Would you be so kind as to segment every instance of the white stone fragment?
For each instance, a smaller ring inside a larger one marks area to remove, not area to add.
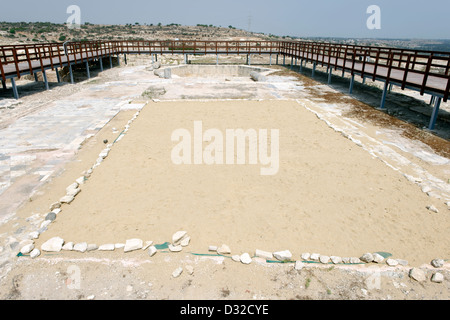
[[[62,210],[59,208],[55,208],[57,209],[53,209],[51,212],[55,213],[56,215],[60,213]]]
[[[436,268],[441,268],[444,264],[444,260],[442,259],[434,259],[431,261],[431,265]]]
[[[74,245],[73,250],[75,251],[82,252],[82,253],[86,252],[88,246],[89,245],[85,242],[81,243],[78,243]]]
[[[255,256],[258,257],[268,260],[272,260],[274,258],[272,253],[271,252],[267,252],[262,250],[256,249],[255,252]]]
[[[180,245],[175,246],[171,244],[168,245],[170,251],[173,252],[178,252],[182,251],[182,246]]]
[[[432,189],[430,186],[426,185],[421,188],[422,192],[427,193],[431,191]]]
[[[373,253],[373,262],[378,263],[379,263],[383,262],[385,258],[381,255],[377,253]]]
[[[29,243],[31,244],[28,244],[22,247],[20,251],[23,254],[27,254],[31,252],[35,247],[33,243]]]
[[[29,235],[29,238],[32,239],[38,239],[39,237],[39,232],[37,231],[33,231],[35,232],[31,232]]]
[[[281,261],[288,261],[292,258],[292,254],[289,250],[286,250],[282,251],[274,252],[273,255],[275,258]]]
[[[84,184],[85,178],[83,175],[81,178],[80,176],[77,180],[76,178],[76,182],[80,185]]]
[[[180,241],[181,246],[184,247],[188,246],[191,238],[192,237],[188,236],[184,238]]]
[[[145,245],[142,249],[143,250],[145,250],[150,247],[153,243],[153,241],[147,241],[146,240]]]
[[[302,253],[301,256],[302,259],[306,261],[310,259],[311,254],[309,253]]]
[[[95,295],[91,295],[87,297],[87,300],[94,300],[95,299]]]
[[[221,247],[218,248],[217,251],[218,254],[230,254],[231,252],[230,248],[225,244],[222,244]]]
[[[74,197],[72,196],[67,195],[63,197],[59,200],[61,203],[65,203],[70,204],[74,199]]]
[[[123,243],[117,243],[114,245],[116,249],[124,248],[125,246],[125,244]]]
[[[329,260],[330,262],[330,258],[329,256],[321,255],[320,254],[319,261],[323,264],[328,264]]]
[[[58,237],[53,237],[41,245],[41,250],[49,252],[59,252],[62,248],[63,243],[64,245],[64,241],[62,238]]]
[[[115,249],[115,245],[113,244],[103,244],[98,247],[98,251],[114,251]]]
[[[430,205],[426,207],[429,211],[431,211],[435,213],[439,213],[438,209],[432,205]]]
[[[240,261],[244,264],[250,264],[252,261],[252,259],[248,253],[243,253],[240,257]]]
[[[310,255],[310,259],[314,261],[318,261],[318,260],[320,256],[320,254],[318,253],[313,253]]]
[[[97,250],[98,248],[99,247],[95,244],[88,244],[87,249],[88,252],[91,251]]]
[[[49,220],[46,220],[41,223],[40,228],[45,228],[53,221]]]
[[[150,257],[151,257],[157,253],[157,250],[155,246],[150,246],[148,250],[148,253]]]
[[[80,185],[76,182],[73,183],[66,188],[66,192],[69,192],[70,190],[77,189],[79,186]]]
[[[360,260],[367,263],[371,263],[374,259],[372,253],[367,253],[363,254],[360,258]]]
[[[341,261],[343,261],[341,257],[335,256],[330,256],[330,260],[331,260],[333,264],[339,264],[343,262]]]
[[[398,261],[394,259],[393,259],[390,258],[386,260],[386,264],[390,266],[396,266],[398,265]]]
[[[36,248],[34,249],[30,252],[30,257],[33,259],[39,256],[40,254],[40,250]]]
[[[361,263],[361,260],[360,259],[355,257],[351,257],[349,262],[352,264],[357,264]]]
[[[426,275],[424,271],[418,268],[411,268],[409,272],[409,276],[413,279],[419,282],[422,282],[426,280]]]
[[[68,191],[67,190],[67,195],[65,196],[71,197],[75,197],[80,191],[81,193],[81,189],[79,188],[75,188],[77,189],[72,189]]]
[[[173,233],[172,240],[172,244],[176,245],[177,244],[186,236],[187,232],[185,231],[177,231],[174,235]]]
[[[232,260],[236,262],[240,262],[241,260],[240,261],[240,256],[238,255],[233,255],[231,258]]]
[[[74,247],[74,243],[72,242],[67,242],[69,243],[65,243],[62,248],[62,250],[68,251],[72,251]]]
[[[140,239],[127,239],[124,248],[124,252],[128,252],[140,249],[143,247],[143,241]]]
[[[294,269],[296,270],[300,270],[304,268],[305,264],[301,261],[296,261],[295,264]]]
[[[185,268],[189,275],[192,275],[194,273],[194,269],[191,265],[187,265],[186,267],[185,265]]]
[[[210,251],[217,251],[218,247],[216,246],[209,246],[208,249]]]
[[[180,267],[176,269],[172,274],[173,277],[176,278],[180,276],[183,271],[182,267]]]
[[[437,272],[433,274],[431,278],[431,281],[437,283],[442,283],[444,280],[444,275],[441,273]]]

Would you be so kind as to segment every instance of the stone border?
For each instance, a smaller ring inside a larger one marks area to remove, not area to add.
[[[140,115],[139,109],[127,123],[122,131],[113,143],[107,145],[105,149],[101,151],[94,165],[73,183],[66,188],[66,195],[50,206],[50,211],[46,216],[39,229],[29,234],[29,239],[20,242],[20,253],[16,256],[24,256],[28,255],[33,259],[41,255],[41,250],[47,252],[74,251],[83,253],[93,251],[113,251],[123,248],[123,253],[139,250],[147,250],[149,257],[154,256],[158,251],[157,245],[153,245],[153,241],[144,241],[137,238],[129,239],[124,243],[112,243],[99,245],[85,242],[78,243],[68,242],[59,237],[53,237],[41,245],[41,249],[35,248],[34,239],[38,239],[40,234],[46,231],[48,227],[62,210],[61,204],[70,204],[81,191],[81,187],[94,171],[108,156],[114,144],[120,141],[129,129],[134,120]],[[354,257],[348,257],[328,256],[317,253],[302,253],[300,260],[292,260],[293,256],[289,250],[270,252],[257,249],[252,257],[248,252],[238,255],[226,256],[232,252],[228,245],[223,244],[219,247],[212,245],[208,247],[208,251],[215,254],[197,254],[201,255],[210,255],[226,257],[243,264],[251,264],[255,259],[264,259],[266,263],[294,263],[294,270],[302,270],[306,264],[337,265],[353,265],[374,263],[379,265],[384,262],[387,266],[395,267],[399,265],[408,266],[408,261],[404,260],[385,257],[379,253],[364,253],[360,258]],[[167,249],[171,252],[180,252],[189,245],[190,239],[186,231],[178,231],[172,237],[172,242],[167,244]],[[426,280],[425,272],[418,268],[411,268],[408,276],[417,281],[422,282]],[[441,283],[445,280],[442,273],[435,272],[431,278],[432,282]],[[440,259],[433,259],[430,264],[437,269],[442,268],[446,260]],[[183,268],[178,268],[171,274],[175,278],[183,273]],[[190,267],[187,271],[192,274]],[[153,102],[159,102],[155,98]]]

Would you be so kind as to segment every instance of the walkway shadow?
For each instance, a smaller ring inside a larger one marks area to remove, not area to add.
[[[335,90],[343,94],[351,97],[382,112],[385,112],[391,116],[415,126],[416,128],[430,132],[435,135],[444,139],[450,141],[450,112],[440,108],[434,131],[430,131],[427,129],[429,125],[431,114],[433,110],[433,106],[426,102],[404,94],[397,92],[390,91],[387,95],[385,104],[386,110],[382,111],[379,109],[382,96],[382,90],[374,85],[371,79],[366,78],[364,85],[361,78],[356,75],[352,95],[349,94],[350,78],[341,77],[342,71],[333,72],[329,86]],[[328,85],[328,73],[316,69],[314,77],[312,79],[324,85]],[[294,66],[291,70],[309,78],[312,76],[312,68],[303,67],[301,73],[298,66]],[[424,95],[430,97],[429,95]]]

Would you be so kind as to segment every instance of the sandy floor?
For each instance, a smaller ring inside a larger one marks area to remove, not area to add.
[[[109,156],[82,187],[82,191],[71,205],[63,205],[63,211],[45,234],[37,241],[38,246],[52,237],[59,236],[67,241],[102,244],[123,242],[127,239],[136,238],[162,243],[171,240],[172,234],[179,230],[186,230],[191,237],[190,252],[206,253],[209,245],[228,244],[235,255],[260,249],[273,252],[288,249],[299,259],[301,252],[317,252],[328,255],[358,257],[367,252],[386,251],[415,265],[431,261],[436,256],[450,256],[448,232],[450,220],[447,214],[432,214],[426,208],[431,200],[413,184],[354,144],[329,128],[295,101],[235,102],[169,102],[151,103],[144,108],[130,130],[122,140],[115,144]],[[216,128],[222,131],[233,128],[280,129],[280,172],[273,176],[261,176],[259,172],[261,165],[173,165],[170,156],[175,143],[170,141],[171,133],[178,128],[185,128],[193,132],[193,120],[202,120],[204,129]],[[438,201],[433,202],[443,213],[447,208]],[[54,194],[56,200],[61,194]]]

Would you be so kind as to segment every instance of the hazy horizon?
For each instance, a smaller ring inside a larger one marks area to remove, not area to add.
[[[187,26],[202,24],[226,27],[230,25],[236,28],[258,33],[307,38],[345,38],[403,40],[407,39],[430,40],[450,40],[450,20],[447,15],[450,10],[450,0],[430,0],[426,2],[414,0],[398,0],[394,2],[386,0],[318,0],[314,2],[299,0],[286,0],[277,2],[261,0],[248,0],[244,1],[230,0],[226,2],[199,0],[193,0],[189,2],[177,0],[159,2],[140,0],[133,0],[126,2],[114,0],[107,1],[67,0],[54,1],[46,0],[37,1],[21,0],[3,4],[0,16],[0,21],[9,22],[38,22],[65,23],[69,16],[66,9],[71,5],[78,5],[81,10],[81,24],[88,23],[106,25],[147,24],[168,24],[175,23]],[[377,5],[381,12],[381,29],[369,29],[366,23],[371,14],[366,11],[370,5]]]

